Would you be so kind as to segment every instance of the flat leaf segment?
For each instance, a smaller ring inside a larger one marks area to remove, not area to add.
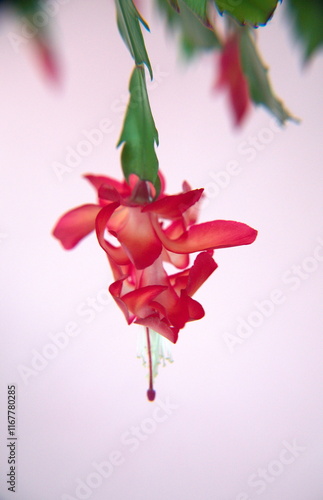
[[[282,101],[277,98],[272,90],[268,75],[268,70],[262,61],[257,51],[251,34],[249,28],[241,28],[240,33],[240,48],[243,71],[248,81],[250,95],[254,103],[256,104],[265,106],[278,120],[282,125],[287,120],[297,121],[284,106]]]
[[[129,88],[130,94],[130,98],[121,134],[118,145],[124,143],[121,156],[122,170],[127,181],[131,173],[136,174],[140,179],[149,181],[158,189],[158,161],[155,150],[155,144],[158,145],[158,134],[151,111],[148,98],[146,84],[145,75],[143,66],[139,66],[134,69],[131,78]]]
[[[151,79],[153,75],[148,55],[146,49],[140,25],[140,22],[149,32],[149,26],[143,19],[137,10],[132,0],[115,0],[117,15],[117,23],[119,31],[137,66],[145,64],[149,71]]]

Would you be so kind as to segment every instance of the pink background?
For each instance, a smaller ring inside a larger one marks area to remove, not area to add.
[[[20,33],[22,23],[11,16],[2,18],[0,47],[1,71],[1,219],[0,223],[2,340],[1,345],[1,470],[7,474],[6,419],[7,384],[17,384],[17,500],[69,500],[79,498],[126,500],[196,500],[321,500],[323,495],[322,466],[322,266],[323,252],[321,135],[323,58],[319,57],[303,70],[299,48],[284,20],[283,6],[268,27],[258,32],[260,46],[277,93],[303,122],[299,126],[289,122],[283,131],[263,108],[254,110],[241,130],[233,129],[225,95],[211,92],[216,70],[214,55],[208,55],[186,67],[180,59],[173,38],[165,36],[165,28],[147,2],[141,3],[152,32],[145,37],[156,80],[147,86],[160,139],[158,155],[169,193],[179,192],[184,178],[195,188],[206,187],[207,198],[200,220],[234,219],[259,229],[258,240],[251,246],[216,251],[215,258],[220,266],[196,296],[205,308],[206,318],[186,326],[172,352],[175,362],[161,369],[156,381],[158,400],[154,403],[146,402],[146,370],[136,358],[138,327],[127,327],[122,314],[105,292],[112,278],[104,256],[93,234],[73,251],[65,252],[49,232],[60,215],[76,205],[95,201],[94,191],[80,176],[86,172],[101,173],[121,178],[120,152],[114,148],[120,134],[132,61],[117,32],[113,2],[72,0],[59,7],[50,24],[61,69],[61,86],[50,85],[37,65],[30,41],[16,54],[7,36],[11,32]],[[109,125],[102,141],[69,172],[60,177],[55,172],[56,162],[65,163],[67,151],[79,147],[88,131],[98,127],[104,118]],[[52,338],[71,326],[76,328],[75,337],[65,336],[66,345],[54,351],[45,351]],[[26,377],[21,376],[22,365],[31,369],[34,355],[44,351],[53,357]],[[13,498],[2,475],[0,483],[1,500]],[[222,174],[233,161],[238,175]],[[103,472],[98,473],[94,464],[104,463]]]

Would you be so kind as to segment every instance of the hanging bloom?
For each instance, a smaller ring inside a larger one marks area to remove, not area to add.
[[[83,205],[68,212],[59,220],[53,232],[54,236],[60,240],[65,249],[71,249],[84,237],[95,229],[99,243],[107,255],[115,281],[109,286],[109,291],[124,314],[128,324],[134,323],[146,326],[148,351],[150,362],[150,388],[148,394],[149,399],[153,399],[151,360],[149,329],[154,330],[175,344],[179,331],[187,322],[200,319],[204,316],[203,306],[191,297],[213,272],[217,266],[212,257],[213,249],[249,244],[255,240],[257,232],[249,226],[238,222],[221,220],[196,224],[197,214],[196,204],[201,197],[203,189],[191,190],[187,183],[183,183],[183,190],[180,194],[168,196],[164,193],[163,180],[161,192],[157,199],[153,200],[154,192],[150,183],[140,180],[135,176],[131,176],[129,185],[104,176],[86,175],[87,180],[97,189],[99,203]],[[172,263],[178,270],[175,274],[168,275],[163,267],[165,262]],[[193,265],[189,268],[189,254],[199,252],[194,261]]]
[[[229,36],[225,42],[220,56],[219,65],[219,75],[215,87],[216,89],[221,88],[227,89],[230,97],[230,102],[234,117],[235,125],[239,126],[241,124],[247,113],[250,105],[249,88],[248,83],[243,71],[241,62],[239,40],[239,35],[235,33]]]

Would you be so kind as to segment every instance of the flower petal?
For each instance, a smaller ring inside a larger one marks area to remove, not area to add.
[[[125,277],[124,277],[119,280],[116,281],[110,285],[109,290],[112,296],[117,304],[120,308],[124,315],[128,324],[131,324],[135,318],[134,314],[129,315],[129,311],[127,306],[124,302],[120,297],[122,292],[123,285],[123,281],[127,278]]]
[[[168,311],[167,317],[171,323],[173,325],[177,328],[182,329],[187,322],[200,319],[204,317],[205,313],[203,308],[200,303],[188,296],[185,290],[182,290],[181,295],[176,304],[172,309]]]
[[[151,265],[157,259],[161,252],[162,246],[152,226],[150,214],[143,214],[140,207],[128,207],[128,218],[126,222],[120,230],[115,229],[117,238],[122,245],[136,269],[143,269]]]
[[[190,226],[196,223],[198,218],[201,200],[205,197],[204,193],[202,193],[202,195],[198,202],[194,205],[191,206],[183,215],[185,223],[185,227]],[[186,182],[188,181],[184,181],[182,186],[183,190],[183,192],[187,192],[191,190],[191,186]]]
[[[148,204],[142,209],[142,212],[153,212],[162,217],[171,219],[181,217],[184,212],[198,201],[203,193],[203,189],[198,189],[182,193],[176,195],[166,196],[163,198]]]
[[[160,256],[154,263],[143,270],[141,275],[140,282],[139,281],[141,287],[153,285],[161,285],[165,287],[165,291],[159,295],[156,301],[164,307],[164,310],[167,310],[175,306],[175,305],[178,300],[178,296],[175,291],[171,285],[170,280],[163,266],[162,257]]]
[[[178,333],[179,329],[169,325],[166,319],[160,319],[158,314],[154,314],[145,318],[139,318],[135,320],[135,323],[145,326],[149,328],[162,335],[169,340],[174,343],[176,343],[178,339]]]
[[[116,189],[121,196],[125,197],[131,195],[131,189],[129,185],[124,181],[122,183],[116,180],[106,176],[98,175],[87,174],[83,176],[94,186],[98,193],[101,186],[105,185],[112,188]]]
[[[170,276],[169,277],[170,284],[173,289],[176,293],[178,297],[181,295],[181,290],[186,289],[187,286],[190,269],[186,269],[178,273],[174,274]]]
[[[189,272],[187,284],[186,291],[189,296],[192,296],[214,271],[218,266],[208,252],[201,252],[196,258],[192,267]]]
[[[54,237],[58,238],[65,249],[71,249],[83,238],[95,229],[95,220],[101,209],[100,206],[92,204],[87,204],[76,208],[68,212],[61,217],[53,230]]]
[[[121,279],[125,277],[128,278],[123,283],[123,293],[125,294],[134,289],[135,285],[132,274],[133,272],[133,266],[129,260],[129,265],[120,265],[116,263],[114,259],[112,259],[107,253],[107,257],[112,271],[113,276],[116,281]]]
[[[119,202],[113,202],[101,209],[96,219],[96,224],[95,222],[97,237],[100,245],[107,254],[111,258],[119,265],[125,265],[129,264],[129,259],[122,247],[115,247],[111,244],[104,238],[104,234],[107,227],[107,223],[114,212],[119,206]]]
[[[150,303],[161,293],[168,288],[166,286],[156,285],[149,286],[137,289],[122,296],[123,301],[131,312],[138,316],[147,316],[153,313],[150,307]]]
[[[98,192],[98,196],[100,200],[114,202],[120,202],[120,194],[114,187],[104,184],[99,187]]]
[[[180,254],[171,252],[164,249],[163,250],[163,260],[170,263],[179,269],[185,269],[189,264],[189,258],[188,254]]]
[[[171,239],[176,239],[180,237],[186,230],[186,225],[185,227],[182,217],[181,219],[177,219],[172,222],[164,229],[163,230],[166,235]]]
[[[164,192],[166,187],[166,183],[165,178],[161,171],[159,169],[158,174],[160,181],[160,192],[159,197],[164,196]]]
[[[154,225],[156,232],[166,249],[176,253],[189,253],[212,249],[251,244],[255,239],[257,235],[257,231],[245,224],[233,221],[217,220],[192,226],[181,236],[175,240],[168,238],[159,224],[155,222]]]

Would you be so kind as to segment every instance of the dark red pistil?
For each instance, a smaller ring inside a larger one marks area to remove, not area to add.
[[[149,329],[150,328],[146,327],[147,348],[148,355],[149,371],[149,387],[147,391],[147,397],[149,401],[154,401],[156,393],[154,389],[153,388],[153,379],[152,362],[151,351],[150,336]]]

